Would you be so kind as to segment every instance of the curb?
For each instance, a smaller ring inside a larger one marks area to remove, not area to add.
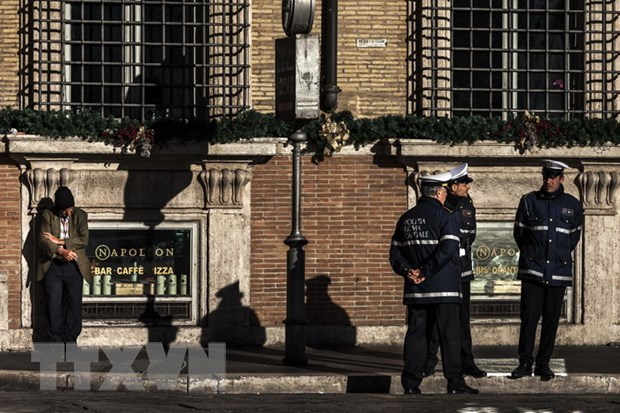
[[[144,375],[95,373],[77,374],[73,372],[43,373],[28,371],[0,370],[0,390],[40,390],[44,391],[63,390],[86,391],[127,391],[146,392],[161,391],[194,394],[243,394],[280,393],[299,394],[370,393],[401,394],[400,375],[391,373],[355,374],[348,375],[340,374],[285,375],[275,374],[228,374],[221,378],[196,377],[183,374],[176,378],[166,378],[150,377]],[[537,377],[528,377],[517,380],[510,379],[506,376],[495,376],[478,379],[467,377],[466,381],[471,386],[477,388],[484,394],[538,394],[542,393],[561,394],[620,394],[620,375],[607,375],[587,374],[560,376],[544,383]],[[440,374],[424,379],[421,388],[423,394],[446,394],[446,381]]]

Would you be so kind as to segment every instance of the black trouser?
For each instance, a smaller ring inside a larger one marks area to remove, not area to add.
[[[443,303],[442,304],[408,305],[408,329],[405,337],[404,352],[404,369],[402,375],[402,384],[405,389],[413,389],[418,387],[422,380],[428,352],[428,342],[433,329],[437,329],[441,346],[444,378],[448,379],[448,388],[457,387],[463,383],[463,373],[460,356],[461,348],[459,313],[459,303]]]
[[[473,368],[475,364],[473,354],[470,318],[471,285],[470,281],[465,281],[461,283],[463,296],[460,308],[461,349],[461,361],[463,369]],[[429,369],[433,369],[438,361],[437,355],[440,343],[438,332],[435,330],[431,335],[428,346],[428,358],[427,365]]]
[[[72,262],[62,263],[60,264],[53,262],[45,275],[43,281],[45,293],[46,305],[47,334],[50,342],[76,342],[82,328],[82,290],[83,280],[76,263]]]
[[[542,314],[540,341],[537,355],[535,360],[537,365],[548,365],[554,348],[557,329],[566,288],[549,286],[532,281],[523,280],[521,286],[520,316],[521,322],[519,338],[518,351],[520,361],[532,365],[534,361],[533,354],[537,326]]]

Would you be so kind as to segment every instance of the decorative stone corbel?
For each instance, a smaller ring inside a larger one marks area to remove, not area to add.
[[[244,202],[243,191],[245,187],[250,181],[251,175],[250,171],[245,169],[215,168],[209,168],[199,173],[199,180],[203,186],[205,197],[205,208],[241,208]]]
[[[580,173],[577,177],[577,182],[581,195],[581,199],[583,203],[585,210],[594,210],[598,214],[615,214],[617,206],[615,199],[617,189],[620,185],[620,175],[617,171],[612,172],[602,171],[599,172],[589,171]]]
[[[420,197],[421,195],[420,183],[420,179],[423,174],[417,171],[413,171],[409,176],[409,183],[415,192],[415,197],[416,199]]]
[[[36,168],[25,171],[26,182],[30,193],[29,208],[34,209],[40,207],[49,207],[53,205],[53,195],[57,188],[61,186],[71,186],[72,181],[70,168],[63,168],[59,170],[52,168],[48,169]]]

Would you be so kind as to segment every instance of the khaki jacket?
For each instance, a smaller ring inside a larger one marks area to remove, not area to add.
[[[86,212],[79,208],[74,207],[74,211],[70,219],[69,228],[69,238],[65,239],[66,248],[75,251],[78,256],[77,260],[77,264],[82,277],[91,283],[92,279],[89,260],[86,255],[86,247],[89,241],[88,216]],[[53,210],[44,210],[41,214],[41,223],[39,231],[37,235],[40,251],[40,258],[36,276],[37,281],[41,281],[49,268],[58,248],[56,244],[44,238],[42,233],[49,232],[60,239],[61,219]]]

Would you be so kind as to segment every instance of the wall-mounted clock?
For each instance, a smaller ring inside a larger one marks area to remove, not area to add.
[[[315,11],[315,0],[282,0],[282,21],[284,32],[289,36],[295,34],[305,34],[310,33],[313,23]]]

